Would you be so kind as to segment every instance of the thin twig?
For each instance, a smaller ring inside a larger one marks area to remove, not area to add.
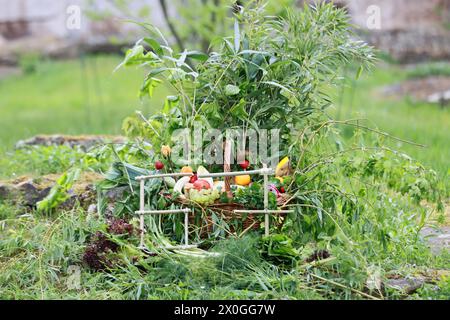
[[[357,123],[351,123],[351,121],[355,121],[366,120],[364,119],[358,119],[354,120],[336,121],[332,123],[341,124],[352,126],[376,133],[387,137],[391,139],[419,147],[425,148],[428,146],[421,144],[417,143],[407,140],[393,136],[385,132],[380,131],[376,129],[371,128],[367,126],[361,125]]]
[[[324,278],[312,273],[309,274],[314,277],[323,281],[328,282],[332,284],[341,288],[350,290],[367,298],[374,300],[381,300],[381,299],[365,293],[356,289],[349,287],[329,279]]]

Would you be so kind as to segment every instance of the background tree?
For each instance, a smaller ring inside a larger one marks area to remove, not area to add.
[[[94,19],[102,19],[106,16],[148,23],[152,23],[150,18],[153,9],[160,10],[171,36],[168,40],[171,45],[175,45],[181,50],[187,48],[201,48],[204,52],[208,52],[219,44],[222,37],[226,36],[233,28],[234,21],[233,16],[233,7],[237,2],[233,0],[158,0],[159,8],[154,8],[147,4],[139,4],[132,1],[116,0],[109,0],[110,10],[103,11],[96,10],[96,0],[87,0],[90,10],[88,10],[90,17]],[[277,16],[284,16],[286,8],[295,4],[296,0],[278,0],[276,1],[268,1],[265,7],[267,14]],[[241,5],[248,6],[255,2],[254,0],[238,1]]]

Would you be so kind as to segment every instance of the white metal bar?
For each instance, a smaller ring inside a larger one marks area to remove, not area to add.
[[[140,182],[140,211],[144,211],[145,207],[145,182],[146,181],[142,180]],[[140,228],[141,232],[140,239],[140,247],[144,247],[144,236],[145,232],[144,219],[144,215],[141,215],[140,218]]]
[[[183,213],[187,213],[191,212],[191,209],[187,208],[182,208],[184,209],[163,210],[143,210],[135,211],[135,214],[138,214],[142,216],[146,214],[151,214],[155,215],[162,214],[170,214]],[[140,180],[143,181],[145,180]]]
[[[199,246],[197,245],[177,245],[173,246],[163,246],[157,247],[161,249],[174,250],[179,250],[196,248]],[[152,253],[147,247],[143,246],[139,246],[138,249],[145,251],[148,253]]]
[[[164,174],[158,174],[143,176],[138,176],[134,179],[138,181],[152,179],[156,178],[173,177],[180,177],[191,176],[194,174],[190,173],[168,173]]]
[[[188,229],[189,217],[188,213],[192,210],[188,208],[168,210],[145,210],[145,180],[158,178],[173,177],[178,177],[193,176],[193,173],[167,173],[165,174],[157,174],[144,176],[139,176],[134,179],[140,182],[140,210],[135,212],[135,213],[140,215],[140,225],[141,231],[140,248],[145,248],[144,241],[145,226],[144,225],[144,214],[151,214],[155,215],[166,214],[185,213],[184,219],[185,245],[169,247],[166,249],[187,248],[197,247],[194,245],[189,245],[188,242],[189,231]],[[203,174],[198,174],[198,178],[219,177],[224,177],[237,176],[245,174],[252,175],[259,174],[264,176],[264,210],[234,210],[235,213],[253,213],[258,214],[260,213],[265,215],[265,235],[268,236],[270,225],[269,214],[280,213],[289,213],[294,211],[292,210],[268,210],[268,175],[273,175],[275,171],[271,168],[268,168],[266,164],[263,164],[263,168],[254,170],[233,172],[226,172]]]
[[[294,210],[233,210],[234,213],[248,213],[259,214],[263,214],[270,213],[268,214],[285,213],[294,213]]]
[[[224,172],[204,174],[198,174],[198,178],[216,177],[237,176],[245,174],[253,175],[256,174],[273,174],[274,170],[271,168],[262,168],[264,169],[259,169],[244,171],[228,172]],[[172,177],[178,177],[193,176],[193,173],[167,173],[165,174],[158,174],[143,176],[138,176],[135,178],[137,181],[157,178]]]
[[[264,200],[265,220],[265,236],[269,236],[269,227],[270,229],[269,221],[270,215],[269,217],[268,208],[268,191],[269,193],[268,186],[268,175],[266,174],[264,174],[264,187],[263,185],[264,191]],[[263,167],[263,169],[267,169],[267,166],[264,162]]]
[[[197,176],[200,180],[200,178],[217,177],[223,177],[234,176],[247,175],[245,174],[252,175],[257,174],[266,175],[270,175],[274,173],[274,170],[271,168],[262,168],[264,169],[251,170],[247,171],[227,172],[212,173],[206,174],[197,174]]]
[[[188,211],[185,212],[184,220],[184,224],[185,238],[185,245],[188,246],[188,238],[189,234],[188,227],[189,220],[187,219],[189,218]]]
[[[169,250],[182,249],[186,249],[197,248],[197,245],[179,245],[175,246],[168,246],[162,247]]]

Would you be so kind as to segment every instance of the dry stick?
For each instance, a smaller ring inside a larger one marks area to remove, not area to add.
[[[252,228],[256,223],[256,221],[252,221],[254,222],[248,227],[241,232],[238,236],[238,238],[240,238]]]
[[[332,153],[325,157],[329,159],[333,158],[334,156],[348,152],[354,151],[375,150],[380,150],[387,151],[391,152],[395,154],[397,153],[396,151],[386,147],[353,147],[355,148],[350,148],[345,150]],[[293,174],[304,174],[312,170],[321,164],[323,164],[331,162],[330,160],[320,160],[310,165],[302,170],[298,172],[297,171]],[[295,193],[289,198],[282,207],[286,206],[289,202],[293,200],[298,193],[298,192]],[[293,182],[292,181],[288,188],[292,186]]]
[[[300,166],[300,164],[303,159],[306,149],[303,145],[303,136],[304,136],[307,129],[311,127],[312,126],[306,126],[299,135],[301,144],[302,152],[297,163],[297,164],[296,168]],[[312,139],[316,133],[317,133],[331,121],[326,121],[321,124],[319,128],[315,130],[308,140],[306,147],[310,146],[309,145],[312,141]],[[287,189],[291,189],[292,186],[294,182],[294,180],[293,178]]]
[[[311,171],[317,167],[322,164],[332,163],[334,158],[338,155],[343,154],[347,152],[355,151],[376,150],[393,151],[388,148],[378,147],[354,147],[326,155],[321,156],[322,159],[316,162],[312,163],[311,164],[300,171],[295,171],[295,173],[301,174],[299,175],[305,174]]]
[[[335,191],[329,190],[323,190],[315,189],[313,190],[307,190],[303,191],[297,190],[284,204],[280,206],[280,208],[284,208],[285,207],[298,195],[304,195],[308,194],[321,192],[326,193],[328,193],[340,195],[350,200],[352,195],[353,194],[348,193]]]
[[[412,145],[425,148],[428,146],[421,144],[417,143],[407,140],[396,137],[389,134],[363,125],[352,123],[349,121],[361,121],[366,119],[355,119],[357,120],[337,121],[332,121],[332,123],[349,125],[352,126],[370,131],[387,137],[391,139],[406,143]]]
[[[159,0],[160,5],[163,12],[163,15],[169,28],[171,31],[178,45],[181,51],[182,50],[184,49],[184,45],[181,39],[181,38],[175,28],[175,27],[171,21],[171,20],[168,13],[166,1],[164,0]]]
[[[299,268],[304,269],[302,268],[314,267],[318,267],[327,264],[336,260],[337,260],[337,257],[328,257],[330,258],[323,259],[300,265]]]
[[[136,111],[136,115],[137,113],[141,118],[154,132],[158,137],[160,137],[159,133],[157,131],[152,125],[145,117],[142,113],[141,111]]]
[[[210,91],[208,95],[203,101],[199,108],[196,110],[195,115],[195,117],[202,108],[211,95],[214,90],[215,90],[223,76],[225,75],[227,71],[231,66],[234,62],[234,57],[226,67],[222,73],[216,81],[214,85],[210,90]]]
[[[145,180],[141,180],[140,183],[140,211],[144,211],[145,209]],[[141,248],[144,247],[144,236],[145,232],[144,219],[144,215],[141,214],[140,217],[140,229],[141,233],[140,238],[140,246]]]
[[[349,287],[346,286],[332,280],[321,277],[316,275],[312,273],[310,273],[310,275],[323,281],[328,282],[336,286],[346,289],[350,290],[363,296],[373,300],[382,300],[378,298],[365,293],[356,289]]]
[[[331,124],[341,124],[348,125],[363,129],[385,136],[394,140],[421,147],[427,147],[424,145],[416,143],[396,137],[384,132],[362,125],[351,123],[353,121],[363,121],[367,119],[349,119],[351,120],[341,121],[332,120],[326,121],[320,124],[319,128],[313,131],[306,144],[307,148],[312,142],[314,136],[321,130],[325,127]],[[305,146],[303,144],[303,138],[307,129],[311,128],[313,126],[309,126],[305,127],[299,135],[302,149],[303,150],[297,163],[297,167],[300,165],[301,159],[302,161],[306,150]],[[293,179],[288,187],[290,189],[294,181]]]

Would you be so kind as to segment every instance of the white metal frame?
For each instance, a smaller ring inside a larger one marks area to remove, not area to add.
[[[140,182],[140,205],[139,210],[134,212],[140,216],[140,227],[141,231],[140,244],[140,249],[146,249],[144,241],[145,237],[144,215],[150,215],[173,214],[184,213],[184,223],[185,245],[169,247],[166,249],[182,249],[195,247],[195,245],[189,245],[188,237],[189,233],[188,229],[189,225],[189,214],[192,210],[189,208],[167,210],[145,210],[145,181],[151,179],[169,177],[179,177],[192,176],[192,173],[171,173],[167,174],[157,174],[145,176],[139,176],[134,179]],[[205,178],[238,176],[243,174],[254,175],[258,174],[264,176],[264,182],[263,186],[264,190],[264,210],[234,210],[234,213],[265,214],[265,222],[264,226],[265,230],[265,235],[269,237],[270,223],[270,214],[287,213],[295,212],[292,210],[268,210],[268,176],[274,174],[274,170],[272,168],[268,168],[266,164],[263,164],[263,168],[254,170],[233,172],[227,172],[203,174],[197,174],[198,179]]]

